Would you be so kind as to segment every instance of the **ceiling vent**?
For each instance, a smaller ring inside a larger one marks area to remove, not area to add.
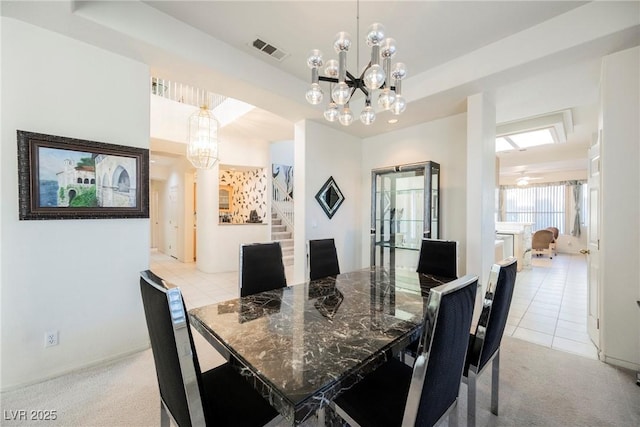
[[[280,49],[265,41],[260,38],[256,38],[256,39],[248,45],[279,61],[281,61],[289,55],[289,54]]]

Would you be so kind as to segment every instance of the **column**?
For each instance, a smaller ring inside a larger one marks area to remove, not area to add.
[[[216,238],[216,230],[218,226],[218,215],[217,210],[219,194],[218,195],[219,181],[219,164],[217,163],[211,170],[198,169],[196,180],[196,266],[198,270],[207,273],[211,273],[215,272],[215,264],[216,250],[220,250],[220,243]]]

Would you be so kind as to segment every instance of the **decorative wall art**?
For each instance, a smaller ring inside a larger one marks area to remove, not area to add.
[[[293,198],[293,166],[278,164],[272,164],[272,175],[273,179],[279,183],[281,188],[287,191],[287,195],[291,198]]]
[[[252,222],[262,222],[267,216],[267,170],[263,168],[244,171],[220,170],[219,181],[220,189],[228,189],[230,197],[227,210],[222,207],[219,212],[219,222],[237,224]],[[255,211],[254,218],[251,217],[252,211]]]
[[[327,216],[331,219],[334,215],[345,199],[333,177],[330,177],[321,188],[318,192],[315,197]]]
[[[19,216],[20,220],[120,218],[149,218],[149,153],[147,149],[77,139],[18,130]]]

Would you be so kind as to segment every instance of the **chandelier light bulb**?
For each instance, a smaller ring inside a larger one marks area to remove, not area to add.
[[[334,43],[334,48],[337,54],[341,51],[348,51],[351,45],[351,37],[349,33],[341,31],[336,36]]]
[[[395,93],[388,88],[381,90],[379,97],[378,98],[378,105],[381,109],[386,110],[388,110],[394,102],[395,100]]]
[[[322,102],[323,96],[323,92],[320,87],[321,86],[317,83],[313,83],[310,88],[306,93],[306,98],[309,103],[313,105],[316,105]]]
[[[400,62],[396,63],[392,71],[391,72],[391,76],[396,80],[401,80],[405,77],[406,77],[407,72],[406,65],[403,63]]]
[[[330,59],[332,60],[327,61],[324,71],[325,76],[335,78],[337,78],[339,69],[338,61],[334,59]]]
[[[384,39],[385,33],[384,35],[385,30],[383,25],[379,23],[373,23],[369,28],[367,34],[367,42],[368,46],[377,46],[381,44]]]
[[[362,111],[360,115],[360,120],[363,124],[368,125],[372,124],[375,120],[376,116],[374,109],[369,105],[367,105]]]
[[[385,74],[383,69],[379,64],[375,64],[370,66],[365,73],[364,78],[364,82],[366,87],[372,90],[381,87],[385,80]]]
[[[348,126],[352,124],[353,120],[353,115],[349,107],[345,106],[343,110],[340,113],[338,118],[340,123],[344,126]]]
[[[396,95],[396,98],[390,109],[391,109],[392,114],[396,115],[400,115],[402,113],[406,110],[406,101],[402,95]]]
[[[322,67],[323,63],[322,55],[323,57],[323,55],[321,51],[317,49],[313,49],[309,54],[308,58],[307,59],[307,64],[309,68],[317,68]]]
[[[339,110],[337,104],[333,102],[330,102],[326,110],[324,112],[324,116],[327,121],[331,122],[335,122],[338,118],[339,114]]]
[[[382,42],[381,46],[380,51],[382,57],[385,58],[390,58],[394,56],[396,52],[397,48],[396,41],[392,38],[387,38]]]
[[[336,84],[332,92],[332,98],[335,103],[339,105],[345,105],[349,100],[351,94],[351,90],[348,85],[344,82],[339,82],[341,83]]]
[[[320,85],[328,83],[327,93],[328,103],[323,111],[324,118],[330,122],[339,122],[344,126],[348,126],[359,119],[364,125],[371,125],[376,119],[376,112],[390,110],[394,116],[406,110],[407,102],[402,95],[402,80],[408,75],[405,63],[392,64],[392,58],[397,52],[396,40],[385,35],[385,28],[381,23],[375,22],[369,26],[365,34],[366,43],[369,47],[370,59],[364,69],[348,71],[347,56],[353,42],[350,34],[345,31],[338,32],[333,41],[333,48],[337,54],[337,58],[324,61],[322,52],[317,49],[311,50],[307,58],[307,65],[311,70],[311,84],[304,96],[311,105],[321,104],[325,95]],[[350,101],[357,91],[361,91],[366,97],[366,103],[362,110],[352,112],[349,106]],[[357,44],[357,57],[361,59],[360,44]]]

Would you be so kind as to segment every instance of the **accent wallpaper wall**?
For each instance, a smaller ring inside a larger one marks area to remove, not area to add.
[[[223,216],[227,215],[231,223],[235,224],[249,222],[251,210],[255,210],[260,221],[258,222],[263,222],[267,214],[267,174],[265,168],[255,169],[256,170],[242,171],[220,170],[220,185],[230,185],[233,190],[232,205],[231,210],[228,214],[221,212],[220,217],[221,223]]]

